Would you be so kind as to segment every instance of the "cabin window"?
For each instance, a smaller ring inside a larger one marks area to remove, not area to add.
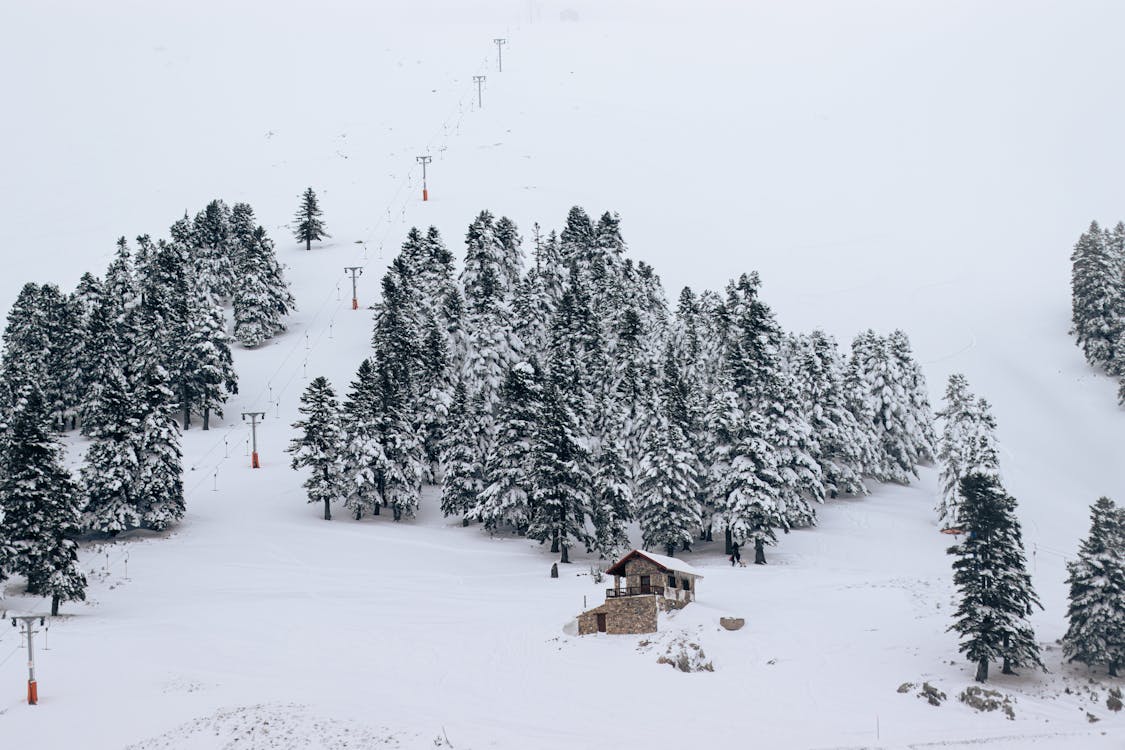
[[[670,575],[667,577],[668,581],[668,586],[671,588],[677,588],[677,581],[675,576]]]
[[[691,589],[690,583],[690,579],[685,578],[683,579],[682,580],[682,587],[685,591]]]

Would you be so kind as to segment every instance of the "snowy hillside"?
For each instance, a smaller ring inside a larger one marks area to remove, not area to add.
[[[250,202],[276,242],[299,306],[288,332],[257,350],[235,349],[240,390],[210,430],[184,433],[187,519],[164,535],[136,532],[82,549],[90,601],[64,606],[38,656],[40,705],[24,704],[25,662],[15,628],[0,626],[0,746],[180,748],[236,747],[672,748],[676,746],[1114,748],[1125,742],[1124,718],[1105,709],[1107,681],[1089,685],[1085,669],[1063,664],[1057,640],[1065,630],[1065,563],[1088,528],[1087,506],[1101,494],[1125,501],[1124,422],[1112,380],[1089,369],[1069,336],[1069,248],[1090,220],[1122,220],[1118,38],[1125,11],[1106,3],[773,3],[505,0],[350,3],[82,3],[51,0],[0,7],[7,92],[0,211],[9,236],[0,300],[6,311],[26,280],[73,288],[82,272],[104,270],[119,236],[166,235],[169,223],[215,198]],[[431,486],[416,520],[318,518],[284,452],[306,383],[321,374],[343,389],[368,351],[379,279],[410,227],[435,225],[459,258],[466,226],[482,208],[513,218],[530,244],[533,224],[557,230],[574,204],[620,213],[629,256],[654,265],[672,302],[682,285],[715,290],[742,272],[760,271],[764,296],[788,331],[822,327],[845,344],[863,328],[907,330],[937,406],[947,375],[960,371],[994,407],[1005,487],[1018,499],[1031,572],[1045,609],[1032,617],[1050,674],[995,675],[989,684],[1014,698],[1015,720],[972,710],[955,699],[973,680],[953,633],[949,538],[937,533],[935,470],[910,487],[876,486],[870,498],[828,501],[816,527],[783,535],[765,567],[732,568],[716,543],[685,556],[703,575],[696,604],[663,619],[657,636],[576,637],[568,623],[605,597],[583,553],[553,581],[546,547],[442,518]],[[306,253],[287,229],[303,189],[316,187],[332,239]],[[715,671],[684,674],[656,661],[679,641],[699,644]],[[10,583],[0,593],[0,611],[40,614],[45,605]],[[251,470],[245,410],[267,413],[258,435],[263,468]],[[950,696],[939,708],[896,688],[926,680]],[[342,267],[363,264],[357,312]],[[420,154],[429,154],[429,202],[421,202]],[[747,618],[737,633],[718,627],[726,615]],[[508,40],[498,72],[494,37]],[[479,109],[473,75],[486,75]]]

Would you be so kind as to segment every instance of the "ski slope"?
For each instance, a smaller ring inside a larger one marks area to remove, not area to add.
[[[81,3],[50,0],[0,6],[6,93],[0,211],[9,239],[0,296],[6,310],[26,280],[73,286],[85,269],[101,273],[119,235],[165,234],[171,221],[217,197],[250,203],[277,243],[300,307],[287,334],[257,351],[235,351],[241,389],[213,430],[184,435],[188,518],[165,536],[138,533],[82,550],[91,583],[88,604],[65,606],[39,656],[40,706],[23,704],[25,668],[14,628],[0,627],[0,746],[108,748],[671,748],[683,746],[1121,748],[1125,732],[1081,670],[1062,665],[1056,641],[1065,630],[1064,563],[1088,528],[1087,507],[1101,493],[1125,500],[1124,421],[1111,380],[1090,370],[1069,338],[1069,248],[1091,219],[1119,220],[1123,68],[1115,60],[1125,10],[1107,3],[676,2],[619,0],[327,3]],[[654,264],[672,300],[682,285],[716,289],[741,271],[760,270],[764,296],[790,331],[822,327],[846,343],[862,328],[907,330],[938,405],[947,374],[960,370],[998,418],[1005,486],[1018,498],[1033,579],[1046,609],[1032,618],[1051,672],[990,680],[1015,699],[1016,720],[972,711],[954,698],[973,677],[950,633],[951,567],[934,520],[935,476],[820,508],[820,526],[783,536],[767,567],[731,568],[718,550],[703,546],[688,558],[704,574],[697,603],[664,621],[658,637],[574,638],[563,628],[604,595],[583,558],[550,581],[551,554],[523,538],[494,538],[440,518],[432,491],[416,521],[320,519],[283,454],[304,384],[323,373],[343,392],[368,348],[370,312],[351,310],[345,265],[365,265],[359,300],[373,303],[382,271],[411,225],[437,225],[455,254],[470,220],[483,207],[514,218],[529,241],[533,223],[558,229],[572,204],[620,212],[630,256]],[[301,190],[317,189],[333,239],[305,254],[286,231]],[[683,675],[655,660],[679,636],[701,644],[716,671]],[[262,470],[249,469],[246,410],[268,413],[259,433]],[[925,679],[951,696],[937,709],[896,687]],[[7,586],[0,609],[40,613],[45,604]],[[432,154],[425,204],[414,156]],[[719,629],[723,614],[748,618],[741,632]],[[494,37],[506,37],[503,74],[496,70]],[[479,109],[472,74],[488,75]]]

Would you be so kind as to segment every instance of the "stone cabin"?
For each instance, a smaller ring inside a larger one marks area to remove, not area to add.
[[[658,611],[682,608],[695,599],[696,583],[702,576],[686,563],[678,559],[634,549],[609,568],[605,574],[614,577],[614,587],[606,590],[606,603],[583,613],[578,618],[578,631],[580,635],[602,632],[613,634],[632,634],[656,632]]]

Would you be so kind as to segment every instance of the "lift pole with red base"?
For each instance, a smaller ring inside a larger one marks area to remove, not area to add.
[[[242,412],[242,419],[244,422],[248,416],[251,420],[252,434],[252,468],[260,468],[260,465],[256,442],[256,428],[258,419],[264,419],[266,413],[262,412]]]
[[[422,174],[423,184],[423,201],[428,201],[428,190],[426,180],[426,165],[432,162],[432,156],[426,155],[416,157],[417,162],[422,165],[423,175]]]
[[[344,267],[345,273],[350,273],[353,290],[352,303],[352,310],[358,310],[357,287],[357,276],[362,275],[364,266],[355,266],[353,267]]]
[[[35,673],[34,650],[34,635],[38,632],[35,628],[36,619],[40,626],[44,626],[44,616],[17,616],[11,618],[12,625],[16,626],[18,620],[23,626],[23,634],[27,637],[29,675],[27,689],[27,701],[29,705],[36,705],[38,701],[37,683]]]

